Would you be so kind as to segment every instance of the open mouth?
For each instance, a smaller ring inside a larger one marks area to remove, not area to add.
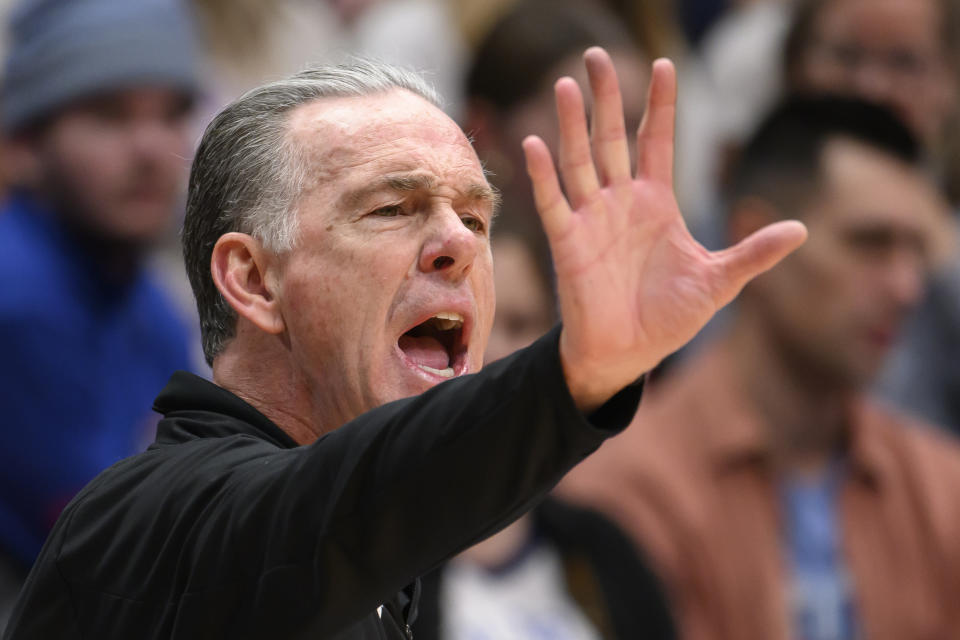
[[[410,329],[399,338],[398,346],[407,361],[428,374],[441,378],[451,378],[463,372],[466,364],[466,345],[463,339],[464,318],[457,312],[440,312]]]

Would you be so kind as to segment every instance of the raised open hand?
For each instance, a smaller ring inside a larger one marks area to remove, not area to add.
[[[588,136],[583,96],[575,80],[562,77],[555,86],[560,133],[560,171],[566,191],[565,197],[546,143],[532,135],[523,144],[537,207],[550,243],[554,261],[563,326],[560,351],[568,387],[581,410],[594,409],[692,338],[720,308],[732,300],[749,280],[777,263],[806,239],[806,228],[795,220],[772,224],[725,251],[709,252],[690,236],[676,202],[672,181],[677,76],[670,60],[654,62],[646,112],[638,133],[637,174],[632,176],[618,80],[609,54],[595,46],[584,55],[594,99],[591,132]]]

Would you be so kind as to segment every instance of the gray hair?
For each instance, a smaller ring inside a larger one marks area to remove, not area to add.
[[[250,234],[270,251],[281,253],[294,248],[299,229],[296,203],[306,179],[306,167],[289,135],[288,114],[298,106],[323,98],[356,97],[380,94],[395,89],[405,89],[440,107],[441,101],[435,90],[416,72],[368,59],[354,59],[345,64],[313,66],[290,77],[253,89],[223,109],[206,128],[191,168],[182,240],[185,265],[197,303],[204,357],[211,366],[214,358],[235,333],[236,314],[216,288],[211,275],[212,248],[223,234],[235,231]]]

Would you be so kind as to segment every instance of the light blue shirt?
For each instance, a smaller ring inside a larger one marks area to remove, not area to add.
[[[841,526],[838,520],[838,498],[846,468],[839,460],[818,477],[789,477],[781,483],[781,497],[785,525],[785,552],[790,579],[788,588],[792,619],[793,637],[797,640],[853,640],[858,638],[858,627],[853,595],[854,589],[842,552],[841,539]]]

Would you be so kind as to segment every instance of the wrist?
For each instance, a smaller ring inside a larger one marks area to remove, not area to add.
[[[559,355],[564,377],[568,390],[578,410],[585,415],[590,414],[601,406],[615,394],[619,389],[605,379],[604,371],[598,371],[591,367],[580,358],[571,357],[569,348],[565,348],[565,328],[561,333],[559,345]]]
[[[559,343],[559,355],[565,381],[570,395],[576,407],[585,415],[592,413],[625,388],[643,379],[647,369],[637,374],[635,363],[626,367],[611,363],[592,362],[568,345],[565,326],[561,332]]]

